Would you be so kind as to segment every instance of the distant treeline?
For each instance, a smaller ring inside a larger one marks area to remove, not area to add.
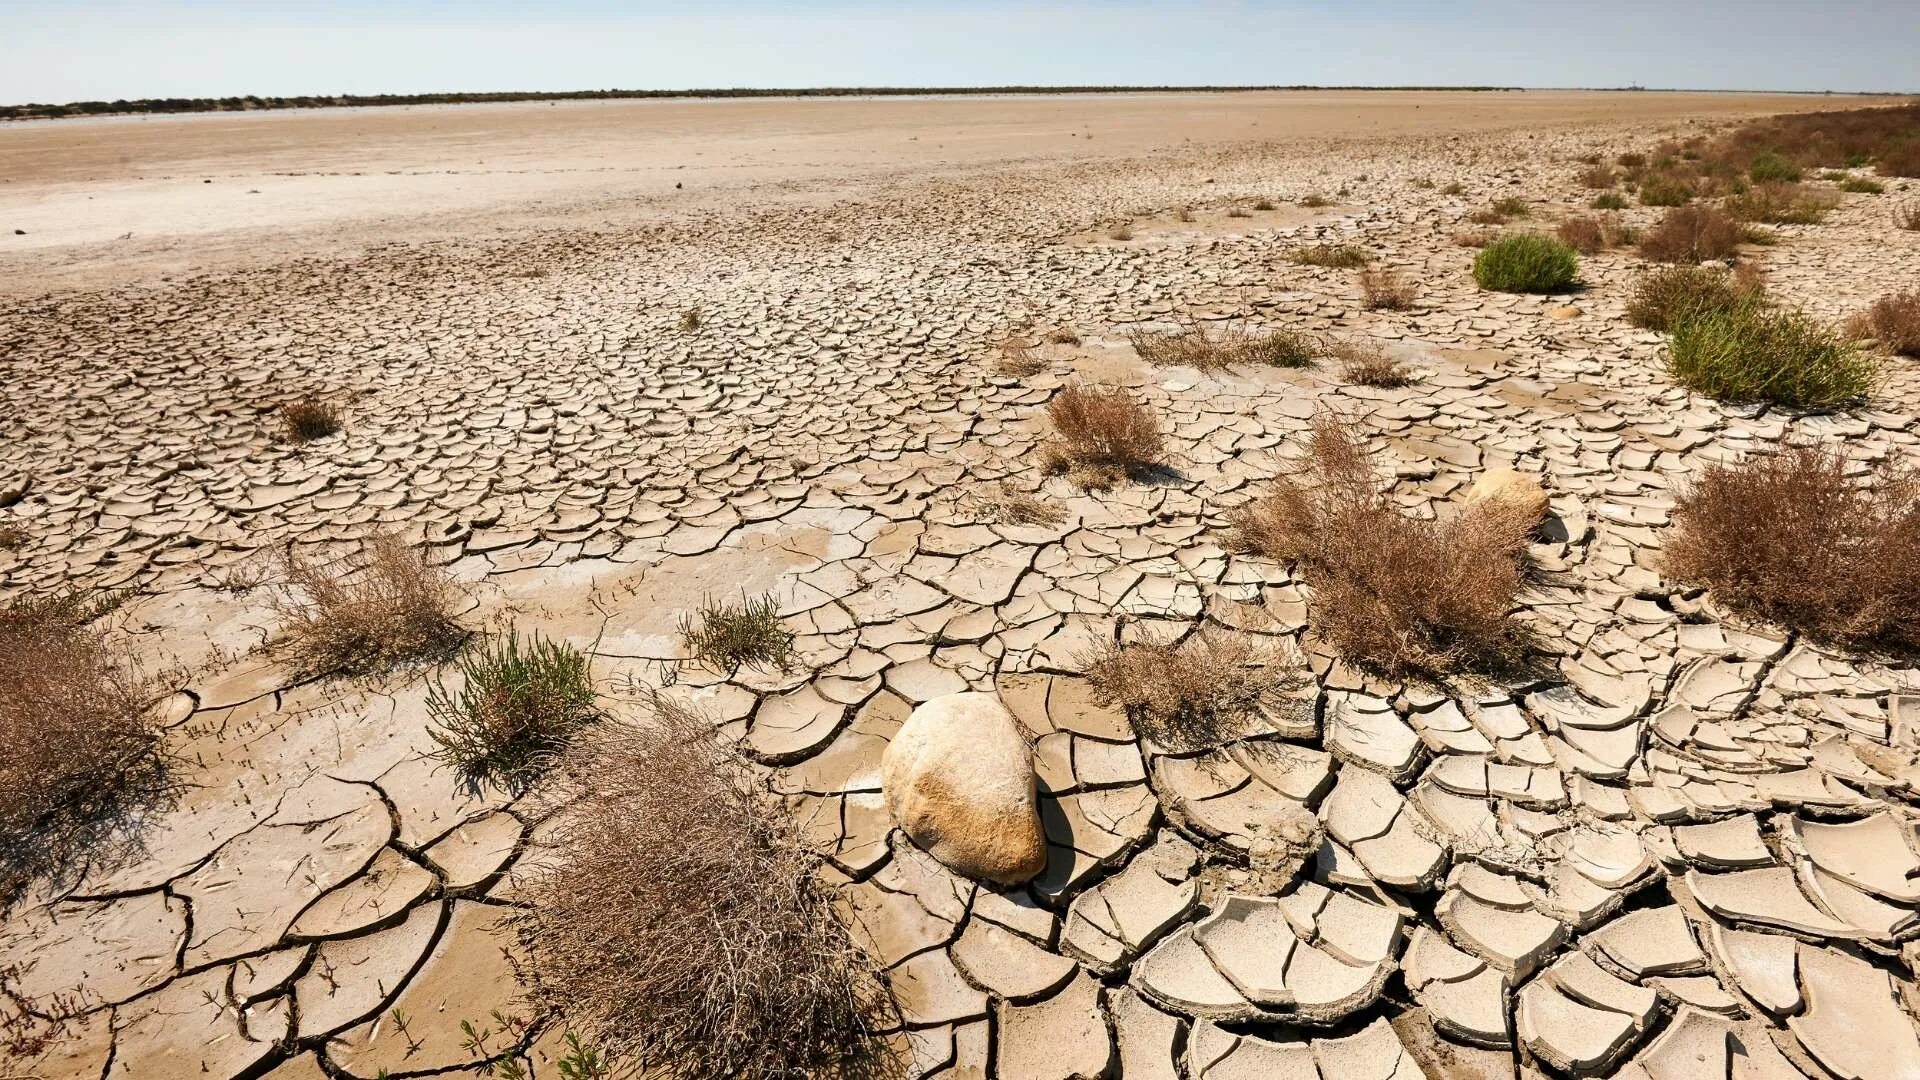
[[[1303,90],[1502,91],[1522,88],[1486,86],[1290,86],[1008,86],[986,87],[840,87],[775,89],[733,88],[665,90],[592,90],[549,92],[499,92],[356,95],[308,95],[285,97],[164,98],[0,106],[0,120],[34,119],[115,114],[225,112],[300,108],[628,99],[901,96],[950,95],[1199,92],[1217,93],[1258,91]]]

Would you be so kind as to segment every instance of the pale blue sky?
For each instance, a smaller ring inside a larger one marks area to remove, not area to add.
[[[0,0],[0,103],[173,96],[634,88],[1047,84],[1467,84],[1920,91],[1920,0],[1479,0],[1475,2],[1254,0],[1015,2],[1008,0],[711,0],[701,3],[541,0],[278,2],[274,0]]]

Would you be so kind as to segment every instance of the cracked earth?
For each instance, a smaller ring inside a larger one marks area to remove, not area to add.
[[[1826,651],[1774,627],[1746,624],[1660,574],[1659,551],[1676,487],[1708,465],[1799,439],[1840,447],[1859,467],[1920,456],[1920,372],[1898,359],[1868,407],[1823,415],[1721,405],[1677,388],[1661,373],[1660,338],[1621,317],[1638,259],[1623,250],[1582,258],[1580,291],[1546,298],[1478,292],[1452,234],[1489,199],[1519,194],[1547,224],[1584,206],[1577,159],[1648,147],[1647,125],[1588,124],[1174,152],[1092,164],[998,164],[822,188],[781,204],[667,221],[420,243],[22,301],[0,314],[8,408],[0,423],[0,518],[27,538],[0,553],[0,597],[72,585],[138,589],[111,631],[151,668],[184,792],[143,829],[139,849],[42,885],[0,923],[1,1022],[37,1043],[2,1076],[367,1078],[467,1071],[513,1048],[551,1076],[558,1031],[527,1025],[501,920],[542,851],[542,818],[508,793],[470,790],[430,759],[421,679],[299,681],[265,649],[277,625],[258,575],[276,548],[339,555],[374,528],[400,529],[469,587],[468,625],[515,624],[588,647],[615,705],[676,667],[679,617],[708,595],[773,593],[803,662],[792,674],[681,672],[672,690],[712,714],[801,823],[898,998],[911,1077],[1136,1078],[1919,1077],[1920,671]],[[1323,410],[1358,418],[1408,513],[1443,514],[1489,468],[1540,475],[1550,499],[1521,616],[1551,652],[1531,682],[1383,683],[1314,647],[1311,594],[1280,566],[1225,547],[1226,514],[1258,493]],[[960,879],[893,829],[880,790],[880,755],[915,705],[965,690],[996,692],[1032,740],[1048,862],[1029,885],[1005,888]],[[1115,635],[1171,641],[1205,624],[1298,642],[1313,675],[1306,723],[1282,716],[1223,747],[1183,755],[1137,740],[1121,712],[1095,705],[1081,672],[1090,649]],[[1920,280],[1920,236],[1889,223],[1893,194],[1848,196],[1831,217],[1755,252],[1777,297],[1834,320]],[[1143,364],[1126,335],[1189,315],[1378,341],[1417,373],[1403,388],[1351,386],[1330,369],[1200,371]],[[1076,377],[1123,383],[1153,407],[1167,436],[1169,475],[1091,495],[1039,471],[1046,401]],[[1286,252],[1319,241],[1358,244],[1419,289],[1411,311],[1362,311],[1352,273],[1293,265]],[[345,403],[342,434],[298,447],[274,440],[275,408],[305,392]],[[1081,342],[1038,346],[1038,375],[996,374],[1001,340],[1057,328]],[[1262,858],[1275,820],[1311,816],[1319,845],[1295,866]],[[1004,524],[993,509],[1002,484],[1057,505],[1057,525]]]

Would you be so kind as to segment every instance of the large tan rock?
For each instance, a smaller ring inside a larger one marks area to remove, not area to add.
[[[1532,476],[1504,466],[1484,471],[1467,492],[1464,500],[1469,504],[1484,501],[1496,501],[1505,502],[1529,511],[1532,518],[1537,519],[1545,515],[1548,504],[1548,497],[1539,480]]]
[[[995,694],[968,692],[942,696],[917,707],[892,739],[881,760],[884,800],[893,819],[915,843],[953,870],[968,877],[1008,884],[1022,882],[1039,873],[1046,863],[1045,839],[1037,807],[1031,752],[1014,719]]]

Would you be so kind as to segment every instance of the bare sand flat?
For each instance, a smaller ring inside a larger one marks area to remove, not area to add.
[[[64,283],[100,284],[429,235],[490,234],[530,223],[563,222],[572,210],[632,212],[634,201],[666,219],[711,197],[775,200],[803,181],[817,191],[889,174],[927,174],[999,163],[1118,160],[1174,147],[1206,148],[1250,142],[1378,138],[1602,121],[1636,125],[1693,117],[1740,116],[1831,107],[1829,98],[1795,95],[1530,91],[1524,92],[1324,92],[528,103],[101,118],[0,124],[0,289],[16,294]]]
[[[708,720],[790,824],[890,989],[885,1035],[905,1080],[1293,1077],[1338,1080],[1919,1077],[1920,668],[1739,614],[1666,566],[1677,499],[1713,467],[1808,442],[1845,453],[1849,478],[1920,457],[1920,368],[1883,350],[1869,396],[1824,410],[1719,402],[1675,382],[1664,336],[1625,317],[1649,262],[1622,243],[1579,256],[1577,278],[1544,295],[1482,290],[1472,245],[1593,214],[1583,171],[1754,115],[1837,102],[1744,94],[1319,94],[456,107],[0,125],[0,611],[74,590],[115,590],[122,604],[96,622],[110,656],[137,664],[174,783],[105,835],[0,852],[0,869],[38,867],[0,922],[0,1077],[320,1080],[560,1074],[562,1021],[515,980],[528,951],[505,917],[594,877],[562,872],[551,791],[472,782],[438,755],[426,663],[351,677],[301,664],[288,611],[307,601],[286,565],[347,565],[386,533],[443,572],[463,631],[536,633],[591,653],[598,700],[614,720],[640,716],[655,690]],[[1356,425],[1391,515],[1455,522],[1491,483],[1533,512],[1526,580],[1494,614],[1526,632],[1527,663],[1430,680],[1367,668],[1329,642],[1320,578],[1244,545],[1234,515],[1291,474],[1317,417]],[[1834,204],[1823,220],[1739,234],[1771,300],[1833,324],[1920,280],[1920,234],[1894,223],[1917,185],[1856,170],[1806,181]],[[997,885],[895,820],[881,764],[908,726],[974,693],[999,697],[997,773],[961,731],[941,778],[969,798],[1034,788],[1000,823],[1040,871]],[[1093,691],[1088,661],[1105,647],[1195,640],[1203,632],[1272,649],[1231,671],[1261,694],[1205,742],[1175,746]],[[1087,380],[1111,384],[1149,413],[1159,456],[1103,488],[1049,466],[1059,395]],[[793,649],[791,666],[704,663],[681,632],[709,598],[767,597]],[[1308,335],[1310,364],[1155,362],[1156,334]],[[308,397],[338,411],[337,431],[293,439],[282,410]],[[1358,269],[1298,256],[1306,247],[1391,273],[1406,295],[1375,306]],[[1362,379],[1340,357],[1376,350],[1404,379]],[[1667,211],[1626,200],[1609,228],[1650,229]]]

